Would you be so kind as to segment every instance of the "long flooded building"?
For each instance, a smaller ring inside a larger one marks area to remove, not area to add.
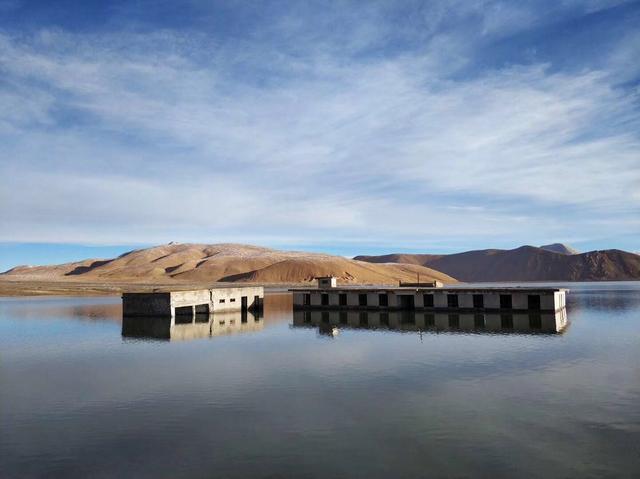
[[[555,312],[566,307],[566,288],[538,287],[441,287],[435,284],[431,286],[370,287],[338,286],[332,278],[318,278],[318,287],[292,289],[294,309],[317,308],[340,309],[405,310],[424,309],[450,311],[534,311]]]

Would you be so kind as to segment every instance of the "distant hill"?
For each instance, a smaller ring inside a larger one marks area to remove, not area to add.
[[[523,246],[512,250],[491,249],[472,251],[449,255],[409,254],[394,254],[379,256],[358,256],[353,259],[375,263],[398,262],[429,267],[455,277],[461,281],[474,282],[503,281],[589,281],[612,280],[640,280],[640,256],[635,254],[615,249],[572,254],[561,253],[531,246]]]
[[[119,281],[149,283],[171,280],[194,283],[229,282],[292,283],[310,282],[315,276],[336,275],[341,283],[364,284],[394,284],[400,281],[415,281],[418,274],[424,279],[439,280],[446,283],[457,282],[452,277],[421,265],[413,264],[394,264],[378,265],[325,254],[281,251],[256,246],[235,244],[169,244],[129,252],[113,259],[99,260],[93,259],[53,266],[20,266],[0,274],[0,278],[20,280],[115,282]]]
[[[578,253],[580,252],[567,245],[560,243],[554,243],[552,244],[540,246],[541,249],[553,252],[568,255],[580,254]]]

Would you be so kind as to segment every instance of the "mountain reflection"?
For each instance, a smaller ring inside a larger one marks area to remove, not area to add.
[[[222,313],[170,317],[123,317],[122,324],[122,337],[170,340],[188,340],[263,330],[264,322],[261,316],[250,312],[235,311]]]
[[[293,326],[318,328],[320,334],[335,335],[342,328],[399,331],[452,332],[535,334],[551,334],[562,333],[567,325],[567,316],[566,309],[552,313],[448,313],[421,312],[409,311],[389,311],[385,312],[375,311],[293,311]]]

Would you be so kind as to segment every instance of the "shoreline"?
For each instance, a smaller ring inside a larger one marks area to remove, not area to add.
[[[227,283],[213,282],[207,283],[199,282],[137,282],[133,281],[95,282],[44,280],[24,280],[0,278],[0,297],[27,297],[50,296],[119,296],[124,292],[150,292],[160,290],[181,290],[208,289],[223,286],[227,287],[240,286],[263,286],[266,292],[272,293],[285,292],[290,288],[301,287],[309,287],[314,282],[294,283]],[[478,284],[541,284],[550,283],[561,284],[584,283],[600,284],[607,283],[632,283],[638,280],[577,281],[548,280],[550,281],[517,281],[456,283],[448,286],[455,287]],[[390,286],[388,285],[365,285],[369,286]]]

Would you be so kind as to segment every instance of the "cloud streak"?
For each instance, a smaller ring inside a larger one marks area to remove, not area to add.
[[[424,247],[448,239],[470,245],[554,240],[577,236],[592,240],[602,237],[601,223],[606,221],[611,235],[639,233],[636,219],[640,210],[640,131],[637,88],[620,86],[618,75],[630,54],[627,44],[612,52],[610,66],[559,69],[552,61],[525,61],[515,53],[509,65],[479,67],[474,42],[485,44],[548,21],[530,5],[439,2],[435,11],[416,8],[423,20],[412,20],[408,29],[386,17],[395,12],[389,4],[371,6],[359,22],[355,6],[332,32],[330,12],[320,23],[309,20],[314,11],[273,12],[274,23],[254,25],[238,42],[199,30],[152,29],[136,32],[121,30],[91,33],[41,27],[27,34],[0,33],[0,202],[0,241],[30,241],[110,243],[231,240],[283,245],[345,242],[352,245],[391,244],[407,247]],[[481,18],[478,29],[463,28],[472,18]],[[600,2],[589,6],[590,11],[604,8]]]

